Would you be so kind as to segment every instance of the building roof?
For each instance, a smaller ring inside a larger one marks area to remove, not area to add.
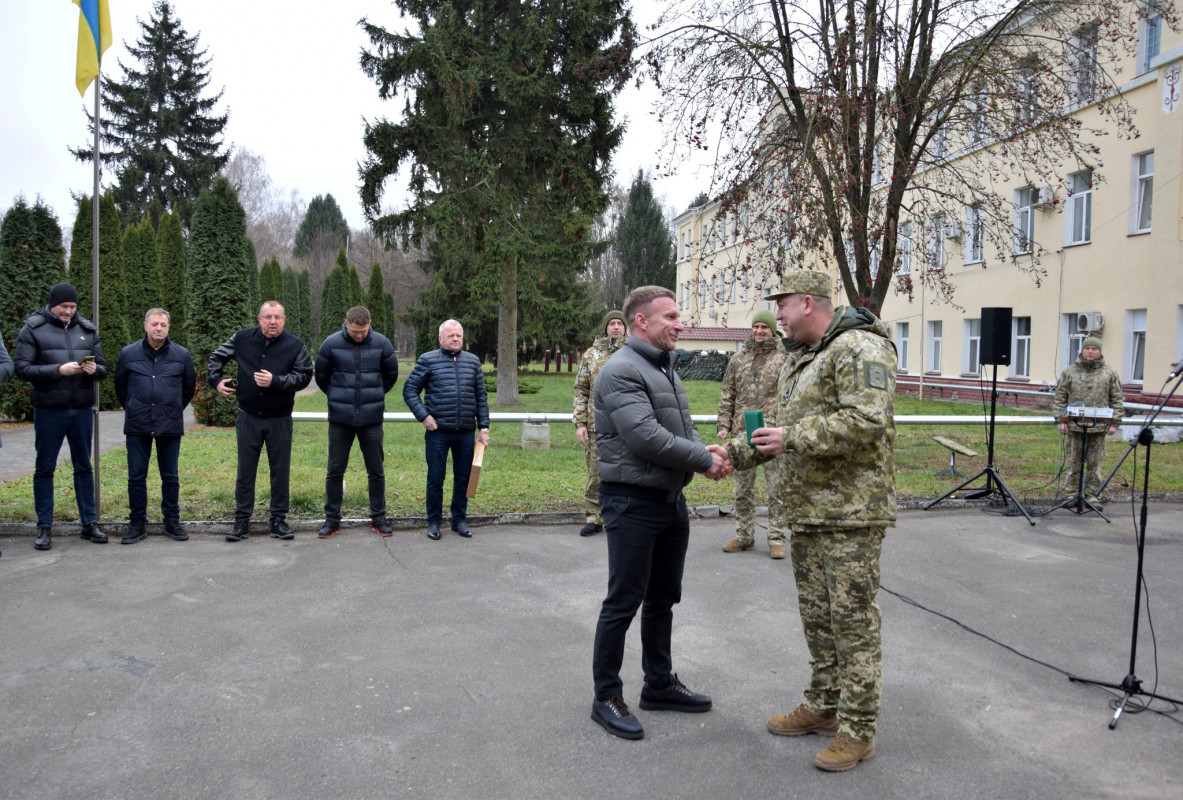
[[[688,326],[679,336],[679,340],[733,341],[744,341],[751,333],[751,327],[738,328],[697,326],[693,327]]]

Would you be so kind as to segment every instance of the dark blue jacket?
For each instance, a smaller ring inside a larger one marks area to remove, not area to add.
[[[371,329],[361,343],[351,339],[344,324],[341,331],[326,338],[319,348],[314,368],[316,385],[327,395],[329,422],[356,427],[370,426],[383,423],[385,396],[398,380],[398,361],[393,346],[387,338]]]
[[[19,334],[13,357],[16,375],[31,384],[30,401],[34,408],[59,409],[75,409],[92,407],[94,403],[94,383],[108,375],[108,367],[103,355],[96,326],[76,313],[67,327],[45,307],[28,318]],[[82,372],[69,376],[62,376],[57,369],[63,364],[78,361],[89,355],[95,356],[96,370],[92,376]]]
[[[442,348],[421,355],[403,387],[403,400],[420,423],[429,415],[434,418],[440,429],[462,431],[489,428],[489,413],[485,383],[480,361],[475,355],[464,351],[455,353]],[[425,392],[423,402],[419,398],[420,392]]]
[[[184,410],[194,395],[196,383],[195,365],[189,352],[186,348],[167,339],[159,350],[152,349],[146,337],[123,348],[118,358],[115,371],[115,391],[125,410],[123,434],[141,436],[179,436],[184,434]]]

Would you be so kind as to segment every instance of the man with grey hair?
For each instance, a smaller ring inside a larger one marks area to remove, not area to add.
[[[166,535],[176,541],[188,540],[188,535],[180,523],[178,462],[181,437],[184,432],[184,410],[194,395],[196,384],[195,366],[189,351],[169,338],[170,313],[161,307],[146,311],[143,324],[145,337],[121,349],[115,369],[115,390],[125,412],[124,419],[128,473],[129,524],[121,544],[133,544],[146,539],[147,476],[153,443],[156,447],[157,464],[161,480],[161,510]]]
[[[438,333],[439,348],[421,355],[404,385],[403,398],[409,409],[424,426],[426,458],[428,468],[426,490],[427,536],[433,540],[439,540],[442,521],[442,493],[449,451],[453,461],[453,489],[450,507],[451,530],[468,539],[472,534],[466,523],[468,486],[474,451],[473,431],[477,430],[476,440],[485,445],[489,442],[489,412],[486,389],[480,360],[473,354],[463,350],[463,328],[458,321],[449,318],[440,325]]]

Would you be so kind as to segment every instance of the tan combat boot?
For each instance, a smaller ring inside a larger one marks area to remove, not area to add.
[[[754,548],[754,542],[742,542],[738,537],[726,543],[722,548],[724,552],[731,553],[755,549]]]
[[[829,746],[816,755],[814,761],[815,766],[821,770],[834,772],[850,770],[861,761],[871,759],[875,753],[873,740],[864,741],[842,734],[836,736]]]
[[[786,556],[786,551],[784,545],[780,544],[770,544],[770,558],[776,560],[783,560]]]
[[[837,732],[839,723],[836,716],[824,716],[812,711],[802,704],[787,715],[770,717],[767,722],[767,729],[775,735],[796,736],[813,733],[824,736],[834,736]]]

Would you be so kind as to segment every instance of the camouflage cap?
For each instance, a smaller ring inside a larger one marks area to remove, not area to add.
[[[829,275],[820,271],[794,270],[784,275],[780,286],[776,291],[765,296],[765,300],[774,300],[782,296],[794,294],[806,294],[818,297],[830,298],[832,296],[831,279]]]

